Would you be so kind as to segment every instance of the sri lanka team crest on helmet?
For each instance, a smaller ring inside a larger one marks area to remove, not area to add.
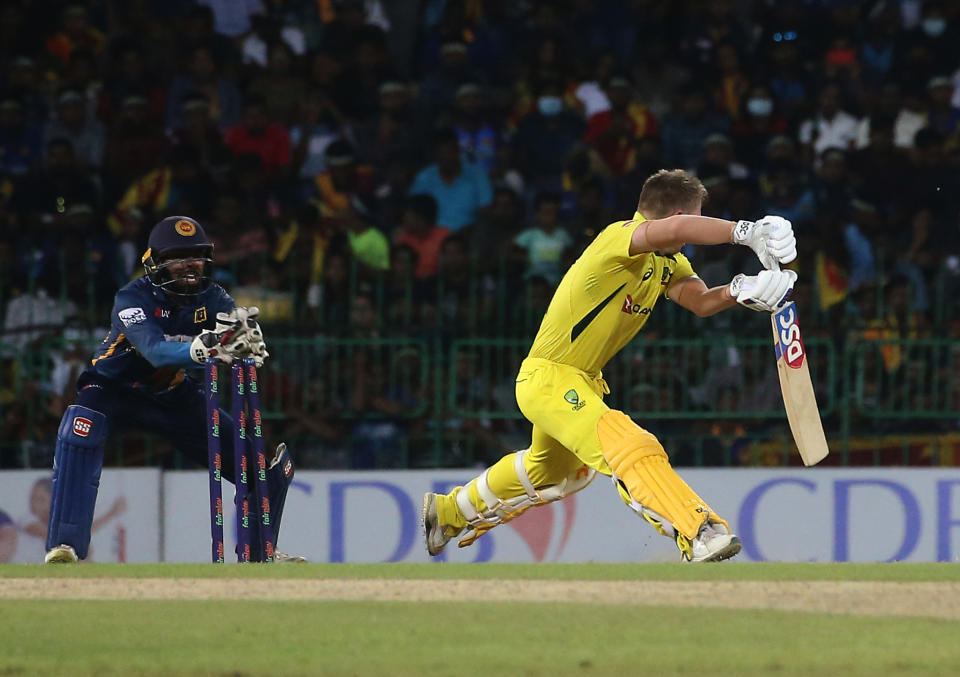
[[[177,233],[182,236],[187,237],[193,236],[196,232],[196,226],[190,221],[183,219],[176,221],[174,228]]]
[[[565,393],[564,398],[567,402],[573,405],[573,410],[577,411],[581,409],[585,406],[586,402],[580,400],[578,394],[575,390],[571,389]]]

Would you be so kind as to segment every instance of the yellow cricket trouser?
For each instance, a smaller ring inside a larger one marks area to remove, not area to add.
[[[665,519],[688,538],[693,538],[708,515],[718,519],[709,507],[674,471],[665,452],[656,437],[636,424],[623,412],[610,409],[602,400],[609,391],[601,375],[592,376],[576,368],[541,359],[527,358],[522,364],[516,379],[516,398],[522,413],[534,426],[529,450],[508,454],[466,487],[469,502],[479,514],[491,507],[480,494],[493,495],[500,502],[526,494],[523,478],[538,489],[557,484],[586,467],[607,475],[616,475],[620,481],[621,497],[627,504],[643,506]],[[466,518],[456,504],[457,493],[463,488],[458,487],[437,502],[441,524],[459,528],[467,525]],[[523,453],[523,467],[527,478],[518,477],[516,453]],[[575,485],[574,492],[586,485]]]
[[[600,417],[610,410],[601,399],[609,391],[601,376],[592,377],[582,370],[543,359],[528,358],[523,361],[516,379],[516,399],[523,414],[533,425],[531,445],[524,455],[524,467],[531,483],[538,488],[557,484],[586,466],[610,475],[611,471],[604,458],[597,432],[597,424]],[[514,466],[516,451],[505,456],[490,468],[487,479],[491,491],[502,500],[522,495],[526,492]],[[464,517],[456,507],[454,498],[461,487],[457,487],[437,503],[441,523],[459,528],[467,525]],[[471,503],[481,512],[488,507],[478,493],[473,481],[468,487]]]

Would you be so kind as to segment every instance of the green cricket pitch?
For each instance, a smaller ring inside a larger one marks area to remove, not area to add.
[[[473,564],[267,565],[0,565],[0,676],[17,675],[310,675],[470,677],[474,675],[520,675],[527,677],[638,675],[954,675],[960,665],[960,570],[954,564],[751,564],[734,562],[714,565],[646,564],[552,564],[518,565]]]

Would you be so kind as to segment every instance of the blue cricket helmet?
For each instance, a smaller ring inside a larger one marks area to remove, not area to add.
[[[193,297],[210,287],[213,250],[213,245],[200,224],[194,219],[184,216],[170,216],[157,223],[151,231],[148,240],[148,247],[142,258],[146,275],[154,285],[167,293],[180,297]],[[196,284],[191,284],[172,277],[169,270],[169,265],[199,260],[204,263],[203,272]],[[175,257],[169,256],[173,252],[177,252]]]

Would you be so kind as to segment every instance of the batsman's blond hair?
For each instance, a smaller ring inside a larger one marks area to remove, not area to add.
[[[661,169],[646,179],[642,188],[637,207],[637,211],[649,220],[664,218],[678,211],[691,212],[706,200],[708,193],[701,181],[695,176],[681,169]]]

